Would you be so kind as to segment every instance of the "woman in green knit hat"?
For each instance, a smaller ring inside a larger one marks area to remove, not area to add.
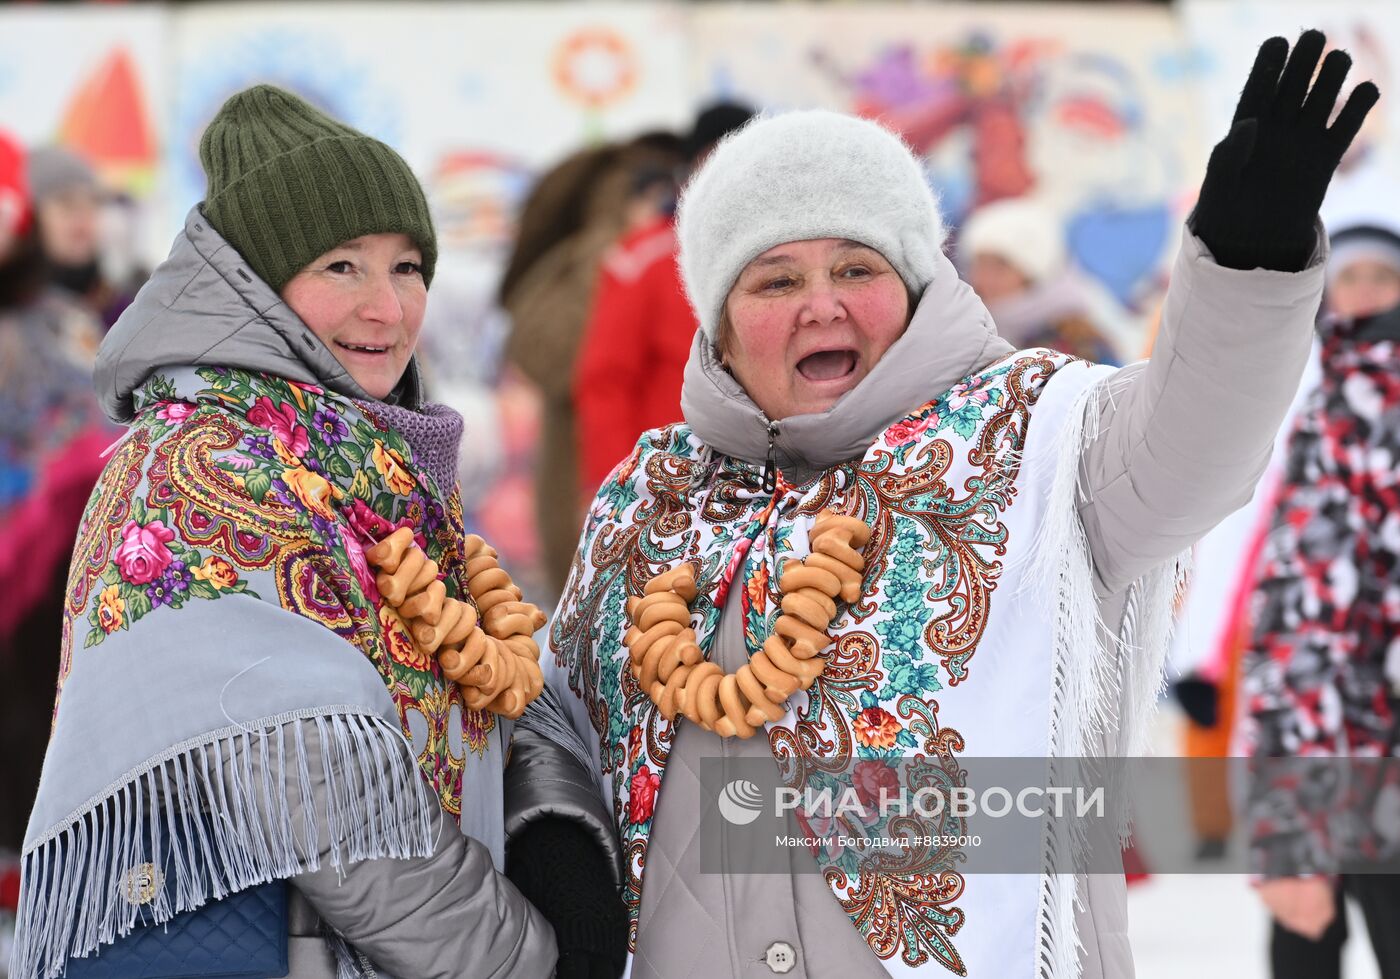
[[[419,182],[394,150],[268,85],[233,95],[210,124],[199,147],[209,186],[162,265],[103,342],[94,380],[106,414],[130,428],[111,452],[78,534],[64,609],[62,663],[52,739],[24,847],[21,906],[12,976],[123,974],[124,962],[171,961],[170,975],[226,975],[550,976],[557,962],[554,928],[505,877],[501,775],[512,719],[540,689],[529,635],[537,620],[480,539],[464,535],[455,481],[462,417],[423,398],[414,353],[437,255],[435,229]],[[216,941],[197,929],[257,893],[274,922],[243,929],[244,938]],[[593,913],[602,927],[562,929],[597,934],[622,913],[601,848],[595,848]]]

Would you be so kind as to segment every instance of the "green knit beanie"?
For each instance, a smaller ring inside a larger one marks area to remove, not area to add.
[[[327,116],[297,96],[271,85],[258,85],[231,96],[209,124],[200,142],[200,158],[209,183],[202,211],[218,231],[242,255],[256,274],[277,291],[316,257],[349,240],[373,233],[404,233],[422,250],[424,281],[431,282],[437,255],[436,237],[422,187],[404,160],[390,147]]]

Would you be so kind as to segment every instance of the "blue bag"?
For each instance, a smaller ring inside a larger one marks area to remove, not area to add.
[[[288,901],[286,880],[276,880],[243,890],[182,913],[159,925],[152,920],[151,905],[167,879],[165,869],[171,865],[170,832],[160,833],[159,862],[133,865],[121,883],[108,881],[96,886],[122,886],[127,899],[139,907],[139,918],[132,931],[111,944],[101,945],[84,957],[68,960],[65,979],[241,979],[279,979],[288,975]],[[208,825],[211,815],[202,811],[196,818]]]
[[[132,932],[82,958],[69,959],[65,979],[183,979],[187,977],[218,977],[222,979],[277,979],[288,975],[288,922],[286,881],[278,880],[241,891],[178,915],[163,924],[139,923]]]

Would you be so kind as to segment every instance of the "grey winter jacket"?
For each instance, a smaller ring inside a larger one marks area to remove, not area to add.
[[[554,936],[547,922],[495,868],[489,847],[461,832],[439,811],[434,814],[436,846],[430,857],[366,860],[335,869],[323,858],[320,869],[291,879],[295,891],[291,921],[292,979],[331,979],[338,973],[325,935],[335,932],[364,956],[358,967],[401,979],[448,979],[452,977],[539,977],[552,975],[556,958]],[[106,338],[96,363],[95,382],[101,404],[114,421],[132,420],[132,394],[156,369],[169,365],[204,365],[242,368],[324,386],[351,398],[371,400],[317,337],[246,264],[240,255],[213,229],[196,206],[168,256]],[[290,798],[295,823],[325,813],[325,784],[310,785],[310,798]],[[421,404],[417,365],[412,362],[393,400],[410,409]],[[298,722],[309,757],[320,755],[318,728],[313,720]],[[410,765],[415,749],[405,741],[404,751]],[[327,841],[331,835],[323,828],[318,837]]]
[[[547,922],[494,867],[487,847],[457,831],[457,826],[440,811],[433,815],[434,853],[427,858],[366,860],[337,869],[330,864],[328,833],[320,858],[320,869],[294,877],[289,920],[290,979],[333,979],[337,974],[333,948],[352,958],[363,974],[388,979],[478,979],[552,975],[555,962],[554,936]],[[292,819],[299,822],[309,813],[324,813],[327,787],[319,778],[310,788],[312,806],[303,808],[301,797],[291,797]],[[314,723],[301,722],[312,776],[323,771]],[[390,759],[382,758],[379,778],[390,779]],[[346,942],[327,942],[330,936],[341,936]]]
[[[1184,234],[1154,356],[1115,374],[1097,420],[1099,434],[1082,451],[1080,516],[1088,539],[1101,618],[1111,633],[1122,623],[1128,583],[1184,550],[1216,523],[1250,498],[1306,362],[1321,289],[1327,242],[1320,228],[1318,249],[1300,274],[1218,267],[1200,240]],[[769,752],[764,740],[729,741],[682,723],[678,729],[654,818],[632,976],[668,979],[772,975],[762,958],[774,939],[794,945],[797,965],[787,977],[881,976],[885,972],[852,928],[827,927],[844,916],[829,893],[810,887],[811,877],[778,878],[701,875],[694,851],[700,808],[684,801],[698,791],[697,757]],[[792,479],[860,455],[877,434],[909,409],[1010,353],[981,304],[944,261],[917,308],[910,327],[865,380],[827,413],[784,420],[777,443],[779,465]],[[687,369],[682,409],[693,431],[712,449],[759,464],[768,452],[767,420],[699,338]],[[1124,979],[1133,975],[1121,875],[1082,876],[1077,926],[1084,979]],[[718,629],[714,657],[732,671],[742,660],[742,635],[726,609]],[[588,821],[596,810],[574,786],[553,800],[553,810]],[[1109,731],[1101,753],[1121,750]],[[508,821],[515,806],[508,777]],[[539,785],[530,790],[538,808]]]

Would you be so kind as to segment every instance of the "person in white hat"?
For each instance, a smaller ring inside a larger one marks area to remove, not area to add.
[[[1070,849],[978,874],[1005,854],[977,850],[949,812],[911,828],[876,803],[928,787],[974,758],[1118,757],[1140,753],[1157,687],[1180,554],[1250,494],[1308,353],[1327,249],[1316,218],[1332,171],[1377,95],[1364,83],[1327,128],[1350,58],[1333,51],[1308,94],[1325,38],[1308,31],[1293,49],[1280,37],[1263,45],[1230,133],[1216,149],[1184,240],[1153,359],[1118,371],[1041,348],[1018,350],[999,336],[985,306],[943,255],[944,226],[921,166],[900,139],[876,123],[820,110],[761,118],[721,143],[684,192],[677,219],[682,275],[700,325],[681,394],[685,422],[645,433],[598,490],[550,636],[550,697],[522,716],[507,777],[507,826],[563,818],[597,777],[619,838],[632,978],[787,976],[1131,977],[1121,864],[1090,874]],[[861,801],[858,816],[802,805],[792,830],[755,849],[741,828],[762,816],[761,770],[795,788],[846,787]],[[891,834],[909,844],[892,853],[877,844]]]
[[[1325,306],[1328,312],[1341,319],[1354,319],[1372,316],[1400,305],[1400,233],[1378,222],[1346,226],[1334,233],[1331,240],[1332,255],[1327,268]]]
[[[1113,300],[1072,267],[1060,222],[1048,207],[1031,197],[999,200],[975,211],[964,224],[957,242],[965,277],[992,314],[1000,335],[1018,347],[1042,346],[1100,363],[1120,364],[1122,357],[1105,326]]]

